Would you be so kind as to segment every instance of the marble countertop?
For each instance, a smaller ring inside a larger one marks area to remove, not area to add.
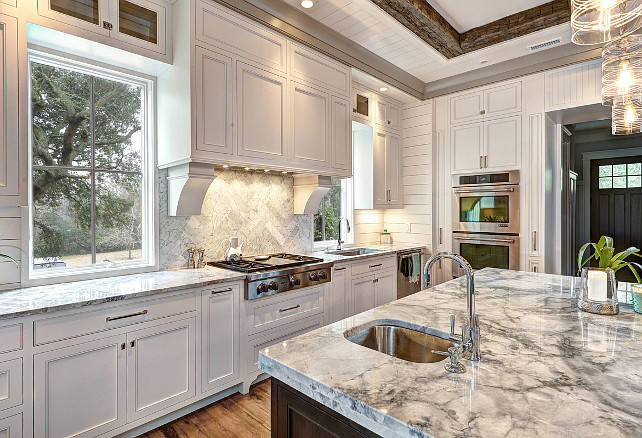
[[[606,436],[611,438],[642,436],[642,315],[635,314],[629,306],[622,306],[619,316],[602,316],[581,312],[576,308],[578,282],[569,277],[492,269],[476,272],[476,304],[482,331],[482,361],[475,363],[467,361],[465,374],[448,374],[442,363],[420,364],[406,362],[349,342],[343,333],[354,333],[373,321],[407,321],[417,326],[449,330],[449,315],[454,312],[459,326],[466,315],[465,279],[454,280],[262,350],[259,357],[259,368],[344,416],[385,437],[589,437]]]
[[[228,281],[242,280],[246,278],[245,274],[233,271],[212,267],[198,269],[173,270],[121,276],[53,285],[24,288],[0,292],[0,320],[5,319],[51,312],[90,305],[122,300],[175,291],[192,287],[200,287]]]
[[[344,249],[348,250],[351,248],[372,248],[382,250],[373,253],[351,256],[346,256],[335,254],[329,254],[324,251],[315,251],[307,254],[314,257],[323,258],[325,262],[333,262],[338,263],[356,261],[360,261],[358,260],[393,254],[409,250],[420,250],[427,251],[427,247],[424,245],[402,244],[360,244],[358,245],[344,246]]]

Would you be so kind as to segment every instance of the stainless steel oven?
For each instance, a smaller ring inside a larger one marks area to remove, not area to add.
[[[453,235],[453,252],[462,256],[466,259],[475,270],[490,267],[514,270],[519,270],[519,236],[515,235],[488,234],[476,233],[465,233],[455,232]],[[453,277],[460,277],[463,273],[458,263],[453,263]]]
[[[453,192],[454,196],[453,209],[453,232],[491,233],[519,234],[519,171],[508,171],[491,174],[459,175],[453,177]]]

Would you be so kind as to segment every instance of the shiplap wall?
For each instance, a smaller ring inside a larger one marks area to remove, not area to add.
[[[22,260],[21,235],[21,211],[19,207],[0,207],[0,253],[11,256],[19,262]],[[20,286],[20,279],[21,271],[14,263],[9,260],[2,258],[0,261],[0,290],[10,289],[15,288]]]
[[[383,227],[392,233],[393,242],[400,243],[422,244],[432,248],[432,100],[405,105],[402,112],[403,120],[402,143],[404,209],[384,210]]]
[[[380,233],[383,229],[384,215],[384,210],[355,210],[354,215],[354,220],[355,244],[361,245],[366,244],[379,243],[380,239]]]

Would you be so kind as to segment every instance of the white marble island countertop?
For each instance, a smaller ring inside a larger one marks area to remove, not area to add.
[[[288,385],[383,437],[638,437],[642,436],[642,317],[623,305],[619,316],[600,316],[577,311],[575,282],[569,277],[490,269],[476,272],[476,303],[482,331],[482,360],[476,364],[466,360],[465,374],[448,374],[443,367],[443,362],[423,364],[406,362],[352,343],[345,339],[344,332],[353,333],[374,320],[398,320],[449,331],[449,315],[454,312],[460,325],[466,313],[465,279],[455,280],[311,332],[262,351],[259,358],[259,368]]]

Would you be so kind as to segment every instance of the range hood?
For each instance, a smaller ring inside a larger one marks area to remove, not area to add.
[[[320,204],[324,196],[332,187],[331,177],[327,176],[302,174],[300,175],[294,175],[294,214],[315,214],[318,210]]]

